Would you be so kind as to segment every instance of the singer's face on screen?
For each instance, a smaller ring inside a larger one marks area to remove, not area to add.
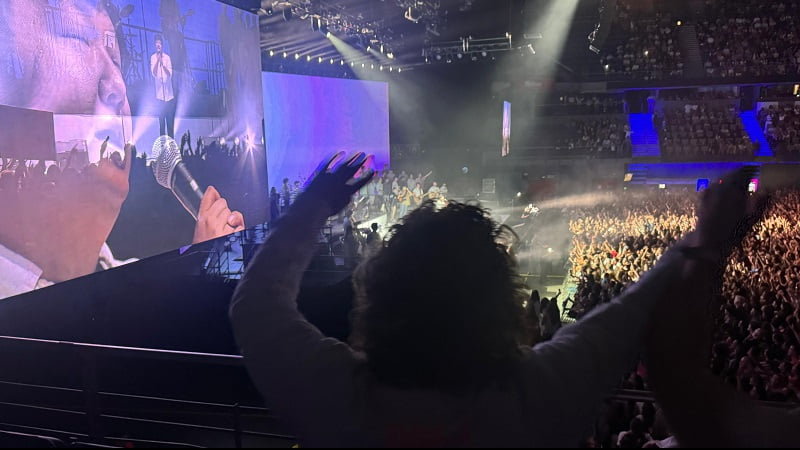
[[[121,73],[120,54],[113,25],[105,9],[98,6],[96,0],[61,0],[56,7],[48,6],[48,0],[3,0],[0,9],[0,55],[4,67],[0,74],[0,103],[48,111],[58,114],[129,115],[130,111],[125,84]]]
[[[92,273],[95,269],[101,245],[108,237],[129,190],[128,177],[131,163],[128,151],[123,158],[125,164],[117,164],[108,157],[114,150],[122,150],[124,121],[119,117],[131,115],[121,70],[118,44],[111,21],[104,8],[98,8],[96,0],[0,0],[0,103],[19,107],[49,111],[56,114],[56,140],[81,139],[87,142],[92,165],[81,173],[66,172],[45,184],[31,174],[21,189],[0,191],[0,203],[5,207],[0,216],[0,243],[43,269],[42,277],[50,281],[61,281]],[[105,160],[99,161],[99,146],[107,135],[111,136]]]

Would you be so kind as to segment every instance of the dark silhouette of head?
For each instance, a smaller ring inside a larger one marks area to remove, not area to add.
[[[379,227],[378,223],[372,223],[371,226],[371,228],[373,232],[377,232]]]
[[[357,303],[351,344],[367,353],[369,370],[382,382],[402,388],[424,388],[463,392],[482,388],[494,382],[500,382],[514,368],[521,358],[520,345],[525,336],[522,282],[506,250],[498,241],[513,231],[496,223],[480,207],[452,202],[438,212],[432,201],[427,201],[391,229],[384,247],[355,270],[354,279]]]

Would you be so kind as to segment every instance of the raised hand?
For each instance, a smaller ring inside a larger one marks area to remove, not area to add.
[[[324,205],[328,216],[334,215],[343,209],[350,201],[351,197],[372,179],[375,174],[373,169],[366,169],[359,178],[355,175],[373,158],[360,151],[337,165],[346,153],[340,152],[329,159],[322,162],[317,168],[311,179],[307,184],[305,190],[298,198],[297,202],[317,201]]]
[[[769,200],[769,196],[760,196],[752,208],[748,209],[749,197],[747,190],[749,182],[756,175],[758,168],[753,166],[746,166],[722,179],[722,183],[711,186],[704,194],[698,213],[697,231],[698,245],[719,251],[726,255],[735,246],[739,244],[744,237],[752,228],[754,224],[762,218]]]

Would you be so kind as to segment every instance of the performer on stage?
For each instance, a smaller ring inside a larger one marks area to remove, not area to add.
[[[172,81],[173,71],[172,62],[170,56],[163,51],[163,40],[161,36],[156,36],[154,44],[157,51],[151,56],[150,62],[151,72],[154,78],[156,100],[159,106],[159,120],[160,134],[174,137],[174,129],[175,113],[176,107]]]

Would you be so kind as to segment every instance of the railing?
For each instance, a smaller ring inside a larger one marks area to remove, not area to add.
[[[35,425],[15,423],[15,418],[5,414],[0,421],[0,428],[5,432],[28,433],[30,437],[42,436],[80,443],[88,441],[89,445],[136,445],[182,447],[198,447],[196,444],[166,440],[161,436],[151,438],[126,435],[112,436],[105,431],[109,422],[123,423],[125,427],[137,426],[149,429],[177,429],[180,436],[198,435],[211,432],[217,437],[201,443],[206,445],[242,447],[247,446],[245,439],[259,439],[260,448],[265,440],[283,446],[294,442],[294,438],[286,434],[245,429],[247,419],[268,417],[269,409],[233,403],[205,402],[108,392],[98,390],[97,359],[115,357],[200,364],[229,367],[243,367],[242,356],[138,348],[0,336],[0,350],[54,350],[73,355],[84,362],[81,389],[0,380],[0,408],[31,411],[39,417],[48,415],[57,419]],[[212,424],[203,424],[132,416],[131,411],[137,409],[141,412],[151,410],[172,411],[183,408],[196,416],[200,414],[211,416]],[[652,392],[626,389],[615,389],[609,397],[610,401],[628,401],[655,403]],[[34,404],[19,398],[29,391],[47,393],[47,404]],[[83,400],[84,407],[79,409],[58,404],[52,398],[58,395]],[[84,429],[55,429],[53,425],[77,421],[85,423]],[[790,403],[760,402],[765,406],[783,409],[792,409],[797,405]],[[232,425],[225,426],[218,423],[227,418]],[[218,436],[226,436],[228,440],[221,440]],[[130,406],[134,404],[139,404],[138,409]],[[112,406],[115,402],[124,406]],[[5,437],[0,433],[0,442]]]
[[[0,378],[0,408],[17,414],[5,414],[0,421],[0,428],[10,431],[28,432],[68,439],[88,439],[97,444],[136,442],[158,442],[184,446],[193,446],[185,443],[167,442],[160,438],[165,434],[194,437],[206,445],[242,447],[245,438],[286,444],[293,442],[293,437],[279,432],[245,429],[244,422],[252,423],[275,418],[263,407],[243,405],[239,400],[228,403],[196,401],[103,391],[99,389],[98,362],[110,358],[120,358],[222,367],[243,368],[242,356],[138,348],[0,336],[0,350],[11,350],[16,354],[27,352],[44,352],[54,351],[73,357],[80,361],[82,368],[80,388],[24,383]],[[45,422],[35,424],[15,422],[15,418],[26,414],[34,414]],[[161,413],[181,417],[171,420],[156,418]],[[135,429],[143,436],[131,437],[126,429]],[[146,436],[151,430],[161,430],[158,436]],[[73,424],[74,429],[57,429],[65,424]],[[36,403],[36,394],[43,395]],[[206,423],[196,423],[203,418]],[[195,420],[185,420],[186,416]]]

